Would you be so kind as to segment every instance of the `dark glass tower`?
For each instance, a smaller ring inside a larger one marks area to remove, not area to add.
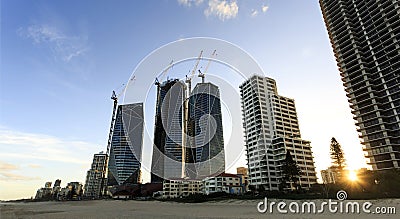
[[[224,145],[222,121],[221,107],[219,89],[217,86],[211,83],[198,83],[191,93],[188,105],[189,110],[188,121],[188,137],[186,151],[186,165],[185,169],[187,178],[202,178],[224,172],[225,168],[225,160]]]
[[[161,84],[158,84],[157,89],[157,97],[155,121],[154,134],[154,140],[152,160],[152,165],[151,182],[161,182],[165,179],[178,178],[182,178],[184,165],[183,158],[183,144],[184,134],[183,130],[184,126],[184,103],[186,96],[186,85],[177,79],[172,79],[166,81]]]
[[[142,154],[143,136],[144,126],[143,107],[143,103],[133,103],[135,104],[120,105],[118,106],[115,123],[110,150],[108,169],[107,186],[116,186],[130,184],[136,184],[140,182],[141,152]]]
[[[372,166],[376,170],[399,168],[400,164],[400,54],[400,3],[395,0],[355,0],[351,1],[319,0],[320,5],[342,79],[354,118],[358,127],[359,136]]]

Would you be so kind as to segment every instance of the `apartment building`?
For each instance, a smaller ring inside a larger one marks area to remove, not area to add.
[[[374,170],[396,169],[400,167],[400,43],[400,4],[398,0],[372,1],[356,0],[348,1],[320,0],[319,2],[337,63],[341,78],[345,89],[362,145],[370,164]]]
[[[274,79],[258,75],[254,75],[240,85],[240,89],[242,104],[242,113],[248,168],[249,183],[257,188],[262,187],[266,190],[278,190],[282,177],[281,171],[283,162],[287,153],[288,149],[302,171],[302,175],[299,179],[299,184],[302,188],[306,189],[310,188],[312,184],[316,183],[316,178],[315,169],[310,142],[301,138],[300,130],[295,105],[295,100],[278,94],[276,83]]]

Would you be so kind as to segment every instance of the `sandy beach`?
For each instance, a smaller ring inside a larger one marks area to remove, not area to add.
[[[260,213],[257,209],[257,205],[261,200],[229,200],[199,203],[185,203],[150,201],[140,201],[104,200],[82,201],[58,202],[6,203],[0,203],[0,219],[9,218],[160,218],[164,219],[187,218],[362,218],[398,218],[400,203],[400,199],[383,199],[381,200],[369,200],[372,204],[371,213],[336,213],[326,212],[313,214],[307,213],[294,213],[280,214],[275,208],[273,213]],[[396,214],[380,214],[372,213],[377,206],[383,207],[396,207]],[[293,201],[301,204],[303,201],[282,200],[288,204]],[[317,205],[326,200],[313,200]],[[272,199],[267,202],[280,202],[281,200]],[[362,203],[367,201],[359,200],[357,202]]]

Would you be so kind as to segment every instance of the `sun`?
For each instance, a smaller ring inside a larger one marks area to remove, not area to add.
[[[350,170],[352,171],[349,171],[348,178],[350,181],[357,181],[358,177],[357,178],[357,174],[354,170]]]

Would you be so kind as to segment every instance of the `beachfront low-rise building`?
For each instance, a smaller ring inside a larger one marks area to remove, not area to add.
[[[202,181],[197,180],[179,179],[172,179],[168,180],[164,180],[163,184],[163,188],[162,197],[165,198],[172,198],[185,197],[192,194],[198,194],[202,193]]]
[[[238,167],[237,170],[237,175],[241,177],[242,178],[243,190],[244,193],[248,191],[249,191],[248,185],[249,187],[248,174],[248,169],[245,167]]]
[[[45,187],[38,189],[36,194],[35,199],[39,199],[43,200],[45,199],[47,200],[56,199],[58,193],[60,189],[60,186],[61,180],[57,179],[54,184],[53,188],[51,187],[52,183],[53,182],[47,182],[45,183]]]
[[[193,180],[180,178],[167,180],[164,180],[163,184],[162,197],[163,199],[172,198],[180,198],[188,196],[194,194],[203,194],[208,195],[217,192],[224,192],[230,194],[243,194],[246,187],[241,174],[222,173],[212,177],[208,177],[202,180]]]
[[[79,182],[69,182],[65,188],[61,188],[61,180],[57,179],[55,182],[53,187],[51,187],[52,182],[47,182],[45,183],[45,187],[38,189],[36,194],[35,199],[42,200],[81,200],[82,195],[83,191],[83,185]]]
[[[69,182],[65,188],[61,188],[57,196],[57,200],[81,200],[83,192],[83,185],[79,182]]]
[[[38,189],[36,194],[35,199],[41,200],[39,199],[51,199],[52,195],[52,188],[50,187],[46,187]]]
[[[70,192],[69,188],[67,187],[63,188],[61,188],[57,196],[57,200],[61,201],[63,200],[67,200],[69,196]]]
[[[207,195],[212,193],[219,192],[224,192],[230,194],[240,194],[244,193],[244,183],[241,176],[234,174],[226,173],[222,173],[218,175],[213,177],[208,177],[204,179],[203,180],[203,187],[202,192]]]
[[[324,184],[333,184],[337,183],[340,179],[340,174],[337,167],[331,166],[324,170],[321,170],[321,176]]]

